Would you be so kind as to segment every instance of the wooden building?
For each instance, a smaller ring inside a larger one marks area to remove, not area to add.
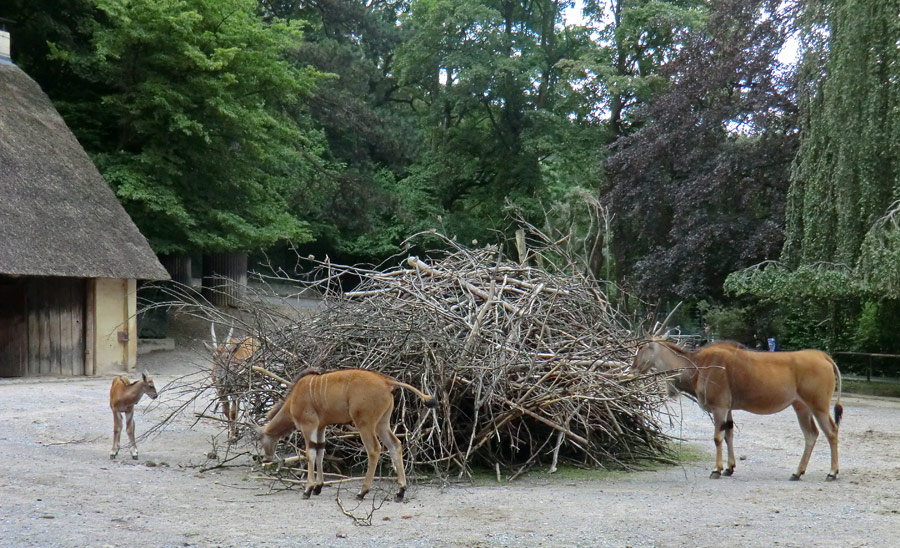
[[[0,377],[43,375],[96,375],[133,368],[137,358],[136,281],[168,279],[168,275],[143,237],[50,101],[30,77],[4,57],[0,59]]]

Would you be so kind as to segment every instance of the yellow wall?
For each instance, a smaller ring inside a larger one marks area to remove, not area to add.
[[[135,368],[137,351],[136,304],[136,281],[132,279],[113,279],[100,278],[93,280],[95,285],[93,294],[95,319],[93,355],[94,364],[93,373],[98,376],[113,371],[126,371]],[[118,334],[121,330],[127,332],[128,342],[120,342]]]

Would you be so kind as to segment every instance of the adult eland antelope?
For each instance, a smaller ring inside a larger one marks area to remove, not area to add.
[[[260,342],[252,337],[232,338],[233,326],[229,331],[222,343],[218,344],[214,325],[212,322],[210,326],[212,345],[207,344],[207,349],[212,352],[212,359],[211,379],[217,394],[218,402],[225,416],[230,440],[236,440],[239,401],[233,390],[235,385],[241,374],[245,372],[253,355],[261,348]]]
[[[110,459],[115,459],[119,451],[120,439],[123,423],[127,425],[127,432],[131,445],[131,455],[133,459],[138,459],[138,453],[135,440],[134,429],[134,407],[145,393],[152,399],[157,399],[157,392],[152,379],[144,372],[140,381],[132,381],[126,376],[117,376],[113,379],[110,391],[110,406],[112,410],[114,421],[114,427],[113,444],[110,453]]]
[[[714,343],[692,352],[670,343],[656,340],[646,344],[638,351],[632,367],[641,374],[652,370],[672,373],[669,383],[670,393],[682,392],[694,397],[701,407],[712,414],[715,426],[716,464],[710,478],[733,475],[736,463],[732,442],[733,430],[732,410],[744,410],[757,414],[773,414],[793,405],[805,438],[805,448],[797,470],[789,479],[798,481],[805,472],[818,434],[817,423],[829,441],[831,452],[831,469],[825,480],[836,480],[838,472],[838,430],[843,410],[841,403],[841,376],[836,364],[826,353],[816,350],[804,350],[789,352],[753,352],[733,343]],[[837,401],[834,407],[834,420],[829,415],[829,407],[835,388],[837,378]],[[728,448],[728,466],[723,471],[722,448],[723,438]]]
[[[378,439],[387,446],[397,477],[399,489],[394,500],[402,501],[407,485],[402,456],[401,442],[391,430],[390,419],[394,404],[392,391],[396,386],[408,389],[421,398],[427,407],[436,408],[437,400],[412,386],[371,370],[350,369],[321,373],[310,371],[300,375],[294,380],[286,398],[274,406],[267,414],[268,423],[261,429],[260,439],[265,455],[265,462],[271,462],[277,441],[295,430],[300,430],[305,440],[307,464],[307,479],[303,497],[308,499],[311,493],[320,494],[324,481],[323,463],[325,451],[325,426],[340,424],[352,424],[357,428],[367,452],[368,464],[363,484],[357,498],[362,499],[370,489],[381,448]]]

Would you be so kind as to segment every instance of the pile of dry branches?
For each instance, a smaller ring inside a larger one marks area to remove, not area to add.
[[[308,284],[290,280],[295,287],[314,285],[323,299],[322,311],[305,316],[289,306],[272,304],[273,298],[249,295],[234,317],[225,317],[223,311],[204,306],[202,313],[221,324],[236,324],[235,331],[256,337],[263,344],[253,359],[256,368],[242,368],[229,389],[240,397],[244,423],[263,424],[267,410],[286,394],[284,381],[312,366],[324,370],[355,367],[377,370],[435,395],[441,401],[437,409],[426,409],[414,395],[397,389],[393,424],[404,445],[405,458],[416,463],[433,465],[438,472],[467,471],[473,466],[503,467],[512,477],[533,464],[563,461],[584,466],[630,465],[642,459],[664,459],[667,440],[658,424],[659,392],[647,379],[634,379],[626,371],[639,341],[625,316],[614,309],[596,281],[571,270],[563,257],[532,248],[522,262],[508,259],[496,246],[470,250],[436,234],[450,250],[434,260],[408,256],[394,267],[377,270],[319,262]],[[365,461],[365,454],[352,429],[332,431],[326,441],[331,459],[349,464]],[[352,291],[341,291],[339,282],[358,281]]]

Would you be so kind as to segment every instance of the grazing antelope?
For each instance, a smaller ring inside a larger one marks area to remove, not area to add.
[[[249,361],[261,346],[258,340],[252,337],[232,338],[233,326],[222,343],[218,345],[214,324],[210,323],[212,345],[206,345],[213,355],[213,363],[211,371],[211,380],[216,390],[219,403],[226,418],[230,441],[236,440],[237,420],[239,408],[239,401],[233,390],[236,381],[246,369]]]
[[[138,453],[135,440],[134,429],[134,407],[145,393],[152,399],[157,399],[157,392],[152,379],[144,372],[141,380],[132,382],[127,376],[118,376],[113,379],[110,391],[110,406],[112,410],[114,421],[114,429],[113,444],[110,453],[110,459],[115,459],[119,450],[120,437],[123,425],[123,413],[129,439],[131,443],[131,455],[134,460],[138,459]]]
[[[402,502],[407,485],[400,441],[391,430],[390,419],[394,404],[392,389],[399,386],[412,391],[422,399],[427,407],[434,408],[438,402],[433,396],[427,395],[412,386],[373,371],[358,369],[349,369],[324,373],[308,372],[297,377],[289,390],[286,398],[274,406],[267,414],[268,423],[261,430],[260,439],[265,455],[264,462],[271,462],[277,441],[295,430],[300,430],[305,440],[307,463],[307,480],[303,497],[308,499],[311,493],[320,494],[324,481],[323,463],[325,451],[325,427],[334,424],[353,424],[357,429],[367,452],[368,464],[363,484],[357,498],[361,500],[370,489],[381,450],[378,438],[387,446],[397,476],[399,488],[395,500]]]
[[[841,403],[841,376],[836,364],[826,353],[816,350],[803,350],[791,352],[754,352],[733,343],[714,343],[692,352],[662,341],[652,341],[643,346],[638,352],[632,367],[642,374],[652,370],[674,373],[669,382],[670,394],[682,392],[694,397],[703,409],[712,413],[715,427],[716,464],[710,478],[733,475],[736,463],[733,447],[733,429],[732,410],[745,410],[757,414],[773,414],[793,405],[805,440],[805,447],[797,470],[789,479],[798,481],[805,472],[818,434],[816,422],[829,440],[831,452],[831,467],[825,481],[836,480],[838,472],[838,429],[843,411]],[[834,409],[834,420],[829,415],[829,406],[835,390],[835,379],[837,379],[837,399]],[[722,439],[727,443],[728,466],[723,472]]]

